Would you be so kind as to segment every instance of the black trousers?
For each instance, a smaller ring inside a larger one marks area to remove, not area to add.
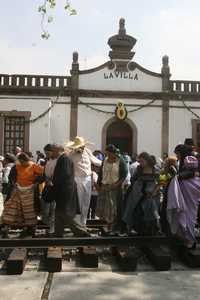
[[[91,197],[90,204],[88,212],[88,220],[91,216],[91,219],[95,219],[96,211],[97,204],[97,200],[98,196],[96,195],[92,195]]]
[[[82,226],[75,221],[74,218],[66,214],[67,213],[63,210],[64,211],[59,210],[55,210],[55,236],[58,237],[63,237],[65,225],[67,225],[71,230],[74,234],[76,236],[80,236],[78,237],[84,236],[88,236],[87,230]]]

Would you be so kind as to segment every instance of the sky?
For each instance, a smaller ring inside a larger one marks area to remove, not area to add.
[[[72,61],[72,54],[75,50],[79,52],[80,69],[86,69],[100,65],[108,60],[109,47],[107,43],[108,38],[117,33],[119,18],[125,18],[127,34],[134,36],[137,40],[134,50],[135,54],[133,60],[151,71],[160,72],[162,64],[162,55],[168,55],[172,79],[200,80],[200,0],[100,0],[71,0],[71,4],[78,12],[77,16],[69,16],[63,9],[66,0],[57,0],[57,8],[49,13],[54,16],[54,22],[47,27],[51,37],[47,41],[41,39],[41,17],[37,9],[45,0],[0,0],[0,73],[7,74],[42,74],[69,75]]]

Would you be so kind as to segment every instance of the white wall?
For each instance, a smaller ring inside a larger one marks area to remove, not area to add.
[[[33,152],[40,149],[41,150],[46,143],[51,142],[63,143],[69,140],[70,136],[70,97],[65,97],[58,100],[63,103],[56,104],[52,110],[44,117],[36,122],[30,125],[30,150]],[[148,107],[136,112],[128,114],[128,118],[132,120],[136,126],[138,131],[138,153],[142,151],[148,151],[159,157],[161,154],[161,139],[162,117],[162,111],[161,107]],[[97,148],[101,149],[102,145],[102,131],[104,124],[114,115],[108,114],[100,113],[87,108],[83,105],[79,105],[78,110],[78,135],[83,136],[90,141],[94,142],[95,146],[92,148]],[[179,143],[183,143],[186,137],[192,137],[192,119],[196,118],[188,111],[184,108],[170,108],[169,119],[169,153],[173,153],[174,147]],[[27,97],[15,97],[11,96],[12,99],[3,99],[4,96],[0,96],[0,110],[5,111],[31,111],[31,120],[44,112],[49,106],[51,100],[55,100],[55,98]],[[92,107],[101,109],[110,112],[114,112],[116,104],[120,101],[124,103],[128,111],[135,108],[127,105],[133,104],[137,105],[149,103],[149,99],[140,99],[86,98],[79,98],[83,102],[91,103]],[[194,108],[193,111],[200,115],[200,103],[195,102],[186,102],[187,105],[197,107],[199,106],[199,109]],[[170,101],[170,105],[179,106],[183,106],[179,101]],[[111,106],[103,105],[92,105],[92,103],[111,104]],[[161,105],[161,101],[157,100],[153,105]]]
[[[162,113],[160,107],[155,107],[151,108],[147,107],[149,108],[144,108],[140,111],[135,112],[128,114],[128,118],[132,120],[135,124],[137,128],[138,132],[138,153],[142,151],[147,151],[159,157],[160,157],[161,153],[161,135]],[[102,131],[104,124],[114,115],[109,115],[102,113],[94,111],[82,105],[79,105],[78,110],[78,134],[84,137],[95,144],[93,148],[97,149],[101,149],[102,143]],[[125,104],[131,104],[129,103],[140,104],[146,104],[150,100],[130,99],[118,99],[117,101],[113,99],[84,98],[79,99],[83,102],[104,103],[110,103],[114,104],[121,100]],[[110,111],[110,112],[115,110],[115,105],[111,106],[94,106],[91,104],[92,107],[98,108],[105,111]],[[128,111],[134,108],[132,107],[127,107]],[[160,105],[160,101],[156,101],[156,104]]]
[[[183,108],[170,108],[169,121],[169,153],[173,154],[173,151],[176,145],[180,143],[184,143],[185,138],[191,138],[192,136],[192,120],[197,118],[194,115],[185,108],[181,107]],[[200,106],[198,102],[186,102],[186,105],[189,106],[199,107],[199,109],[193,108],[192,107],[192,111],[193,111],[199,115],[200,115]],[[179,102],[175,101],[170,101],[170,105],[179,106],[183,106],[183,104]]]
[[[129,76],[134,79],[125,78],[127,79],[123,79],[124,73],[122,73],[122,79],[120,71],[117,79],[114,71],[111,71],[106,68],[103,69],[96,72],[85,74],[81,74],[79,77],[79,88],[82,89],[112,90],[121,91],[141,91],[154,92],[158,92],[162,91],[162,79],[158,77],[151,76],[137,69],[133,71],[127,72],[125,76]],[[105,77],[110,76],[110,72],[114,78],[109,78],[105,79]],[[138,80],[134,80],[137,73]]]
[[[48,108],[50,104],[50,100],[48,99],[31,99],[30,97],[25,99],[16,97],[17,98],[9,99],[0,99],[0,110],[10,111],[14,110],[19,111],[27,111],[31,112],[31,119],[33,119],[42,113]],[[46,116],[41,119],[40,119],[34,123],[30,124],[30,149],[33,153],[37,150],[41,149],[41,146],[48,142],[49,138],[49,125],[50,127],[49,118],[49,112]]]
[[[55,143],[59,143],[62,144],[69,140],[70,136],[70,105],[69,103],[63,104],[56,104],[53,108],[51,112],[50,134],[50,141]],[[71,98],[65,98],[65,102],[69,102]]]
[[[30,149],[34,154],[36,150],[42,150],[45,144],[51,142],[64,143],[66,139],[69,140],[69,125],[70,120],[69,116],[70,112],[70,104],[57,104],[53,107],[52,111],[48,112],[45,116],[35,122],[30,124]],[[51,102],[51,100],[55,101],[55,97],[49,98],[33,97],[34,99],[30,97],[10,97],[13,99],[4,99],[1,95],[0,102],[0,110],[5,111],[14,111],[12,110],[21,111],[31,111],[31,119],[33,119],[41,114],[48,109]],[[61,99],[58,101],[69,101],[71,98],[66,98],[65,99]]]
[[[138,153],[143,152],[141,151],[146,151],[157,157],[161,157],[161,150],[162,118],[162,112],[161,108],[150,108],[148,107],[132,114],[132,119],[133,121],[136,125],[138,129]]]

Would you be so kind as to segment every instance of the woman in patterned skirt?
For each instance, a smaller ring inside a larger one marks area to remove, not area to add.
[[[108,232],[112,233],[124,230],[123,229],[122,217],[123,207],[123,200],[122,185],[127,176],[128,171],[127,170],[127,166],[125,162],[122,157],[118,153],[117,148],[112,144],[107,146],[106,151],[106,157],[101,168],[98,180],[99,187],[100,187],[97,205],[97,216],[100,218],[105,220],[108,224]]]
[[[36,181],[37,176],[41,176],[43,173],[43,167],[40,166],[31,161],[27,154],[22,153],[18,156],[16,164],[11,171],[11,176],[10,180],[14,182],[14,188],[11,194],[10,198],[5,204],[5,205],[2,217],[3,223],[7,229],[8,226],[13,226],[22,227],[24,230],[24,234],[34,234],[34,228],[37,223],[37,217],[34,206],[34,185]]]

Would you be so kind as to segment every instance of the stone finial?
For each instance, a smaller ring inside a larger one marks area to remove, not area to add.
[[[164,57],[163,55],[162,62],[163,65],[162,66],[162,74],[168,76],[170,75],[169,60],[169,58],[166,54]]]
[[[73,53],[73,64],[78,64],[78,52],[76,51],[74,52]]]
[[[79,70],[78,56],[78,52],[76,51],[73,52],[73,57],[72,68],[70,72],[72,73],[70,74],[78,74]]]
[[[170,88],[170,75],[171,77],[170,72],[169,62],[169,58],[166,54],[164,57],[163,55],[162,62],[162,71],[161,69],[162,75],[162,87],[163,91],[168,91]]]
[[[164,67],[167,67],[169,63],[169,58],[166,54],[164,57],[163,55],[162,62]]]
[[[125,19],[124,18],[120,18],[119,23],[119,35],[125,35],[126,34],[125,23]]]
[[[131,51],[134,46],[136,42],[136,39],[133,37],[126,34],[125,23],[125,19],[123,18],[122,17],[119,21],[119,30],[118,34],[113,36],[109,38],[108,43],[108,44],[112,50],[109,53],[111,60],[115,59],[130,60],[132,59],[135,53]]]

